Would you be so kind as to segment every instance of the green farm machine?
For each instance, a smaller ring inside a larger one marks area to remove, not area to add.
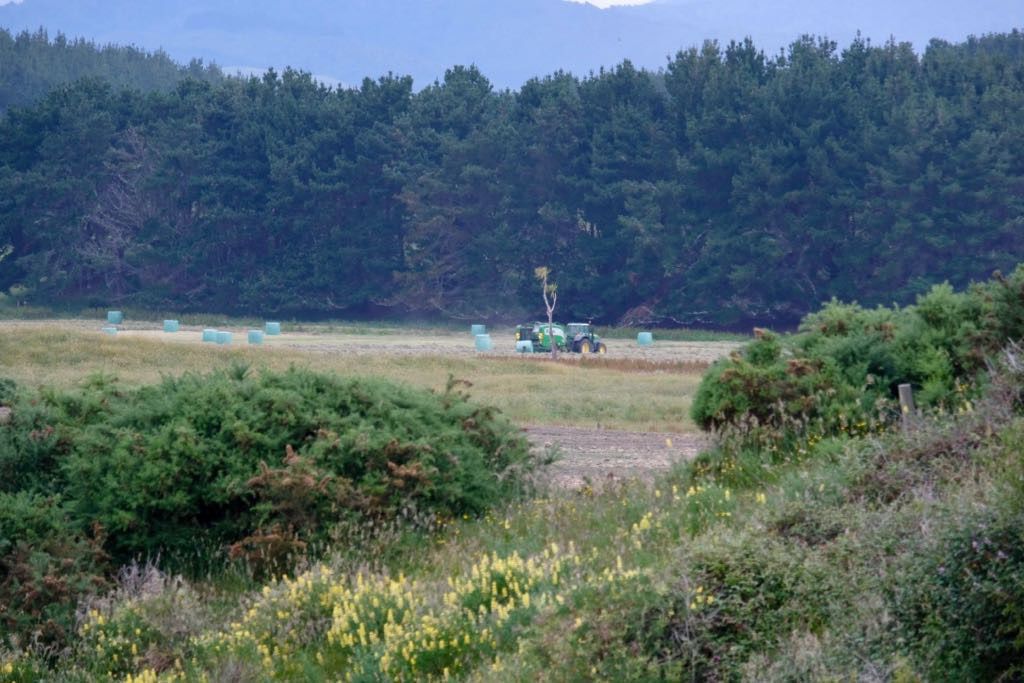
[[[516,327],[515,337],[517,350],[523,352],[551,352],[552,339],[559,350],[564,352],[605,354],[607,349],[589,323],[571,323],[567,325],[556,324],[550,325],[544,322],[536,322],[531,325],[520,325]]]

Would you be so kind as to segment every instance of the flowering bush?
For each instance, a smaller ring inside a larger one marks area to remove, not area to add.
[[[627,569],[621,559],[599,571],[584,567],[575,548],[551,544],[534,556],[482,554],[464,570],[436,585],[398,575],[342,574],[322,564],[293,578],[285,577],[268,583],[242,612],[242,617],[221,630],[204,633],[192,642],[192,661],[167,661],[164,669],[147,668],[140,655],[153,647],[153,630],[139,623],[135,605],[126,602],[109,616],[93,611],[81,629],[81,641],[86,649],[95,648],[107,674],[125,676],[127,680],[175,680],[192,672],[216,670],[224,661],[246,661],[259,676],[285,680],[300,679],[310,666],[333,680],[407,680],[442,679],[476,669],[482,662],[500,670],[502,653],[515,650],[524,629],[540,610],[556,610],[570,602],[575,591],[605,589],[638,577],[636,569]]]

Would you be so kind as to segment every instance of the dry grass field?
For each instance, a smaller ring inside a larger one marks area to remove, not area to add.
[[[221,347],[201,341],[201,328],[183,328],[177,333],[162,333],[157,322],[126,324],[115,337],[103,334],[97,321],[72,321],[0,322],[0,373],[26,385],[72,386],[94,372],[112,374],[131,386],[190,371],[205,372],[240,362],[259,368],[283,369],[293,365],[354,376],[376,376],[437,390],[443,389],[450,375],[472,383],[469,391],[476,400],[497,406],[518,424],[570,426],[640,431],[691,432],[688,414],[691,397],[707,364],[736,347],[736,342],[660,342],[646,349],[626,340],[611,340],[607,357],[563,354],[557,363],[544,354],[515,354],[510,331],[500,330],[493,334],[494,352],[476,353],[471,335],[415,328],[366,328],[354,333],[306,325],[301,333],[287,330],[280,337],[266,337],[263,346],[248,346],[245,329],[233,328],[233,345]]]
[[[707,365],[737,347],[737,342],[661,342],[643,349],[632,340],[609,340],[609,354],[601,357],[564,354],[554,363],[547,354],[515,354],[511,329],[492,332],[495,350],[479,354],[469,333],[406,327],[357,328],[305,325],[266,339],[261,346],[249,346],[244,328],[232,327],[233,345],[223,346],[201,342],[201,327],[186,327],[175,333],[164,333],[157,322],[133,322],[122,327],[116,336],[105,335],[96,321],[63,320],[30,322],[0,322],[0,374],[28,386],[72,387],[93,373],[113,375],[129,386],[158,381],[162,376],[211,371],[238,363],[278,370],[296,366],[354,376],[376,376],[434,390],[443,390],[450,376],[468,382],[472,399],[498,407],[513,421],[525,427],[536,447],[556,446],[563,456],[552,474],[554,483],[569,487],[609,477],[647,477],[696,452],[701,442],[688,415],[692,396]]]

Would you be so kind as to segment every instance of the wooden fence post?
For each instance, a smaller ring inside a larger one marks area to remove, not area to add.
[[[904,429],[908,428],[912,422],[916,414],[916,410],[913,395],[912,386],[909,384],[899,384],[898,391],[902,422]]]

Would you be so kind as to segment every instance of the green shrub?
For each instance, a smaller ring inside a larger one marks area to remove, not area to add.
[[[331,523],[350,515],[389,517],[407,507],[448,515],[477,513],[516,492],[533,463],[526,441],[516,428],[490,408],[473,405],[452,386],[442,395],[399,387],[382,381],[342,379],[302,370],[251,375],[244,368],[203,376],[191,374],[127,392],[108,379],[96,378],[74,393],[45,392],[14,407],[15,419],[0,444],[0,464],[13,490],[59,491],[78,529],[99,525],[108,536],[106,547],[119,563],[140,555],[187,553],[201,540],[224,545],[281,530],[305,542],[326,539]]]
[[[8,406],[13,400],[16,394],[17,386],[13,380],[4,377],[0,377],[0,406]]]
[[[758,426],[779,429],[796,420],[807,420],[819,417],[824,404],[823,397],[832,393],[835,385],[828,369],[818,362],[793,359],[783,360],[778,339],[773,333],[760,332],[758,338],[727,360],[714,364],[705,376],[695,396],[692,407],[692,417],[704,429],[719,429],[726,426]]]
[[[90,610],[85,616],[79,629],[76,644],[79,664],[96,679],[122,678],[136,671],[158,663],[167,669],[174,658],[165,648],[164,637],[149,621],[145,612],[146,605],[137,605],[128,601],[106,614],[98,610]]]
[[[818,597],[827,580],[807,562],[807,551],[801,544],[789,543],[767,535],[740,534],[700,540],[681,557],[677,578],[658,592],[637,590],[617,606],[611,602],[606,610],[617,622],[601,625],[598,630],[620,634],[625,642],[605,646],[633,654],[633,659],[660,666],[662,676],[674,680],[737,680],[744,663],[756,653],[771,651],[794,632],[818,631],[825,619],[826,607]]]
[[[972,286],[966,293],[956,293],[947,285],[936,286],[912,307],[867,309],[834,301],[804,318],[797,333],[780,338],[760,330],[755,341],[712,368],[701,383],[691,409],[693,419],[705,430],[768,430],[780,438],[814,429],[821,436],[869,431],[897,419],[897,385],[911,383],[919,407],[947,411],[959,409],[980,390],[987,361],[1006,344],[1024,337],[1024,265],[1006,279],[997,273],[992,281]]]
[[[13,645],[10,639],[17,638],[21,644],[61,645],[73,630],[76,604],[81,595],[104,588],[107,559],[101,548],[103,538],[88,538],[73,526],[58,497],[43,497],[32,493],[22,492],[16,494],[0,493],[0,632],[6,636],[0,640],[0,645]]]
[[[971,359],[977,368],[983,367],[987,358],[1004,347],[1008,339],[1017,342],[1024,341],[1024,264],[1017,267],[1008,278],[997,271],[990,282],[974,286],[969,292],[977,311],[978,320],[971,326],[964,329],[963,334],[966,339],[965,346],[969,346]]]
[[[0,618],[5,632],[42,641],[62,642],[71,627],[77,599],[103,585],[112,568],[138,557],[169,558],[185,568],[226,553],[252,561],[254,569],[281,570],[314,545],[345,540],[331,530],[349,528],[360,520],[472,515],[523,491],[535,461],[520,431],[490,408],[471,404],[454,382],[441,394],[404,388],[381,381],[343,379],[302,370],[253,375],[241,367],[207,376],[187,375],[127,391],[110,378],[94,377],[76,391],[16,395],[9,424],[0,425]]]
[[[1003,474],[1002,483],[1004,490],[1005,505],[1010,509],[1024,513],[1024,458],[1018,454],[1024,453],[1024,419],[1017,419],[1000,432],[998,436],[1001,448],[1007,453],[1012,454],[1007,460],[1002,470]]]
[[[1018,680],[1024,676],[1024,513],[995,509],[966,514],[951,512],[936,534],[907,557],[893,573],[890,590],[891,606],[903,638],[918,657],[931,680]]]

